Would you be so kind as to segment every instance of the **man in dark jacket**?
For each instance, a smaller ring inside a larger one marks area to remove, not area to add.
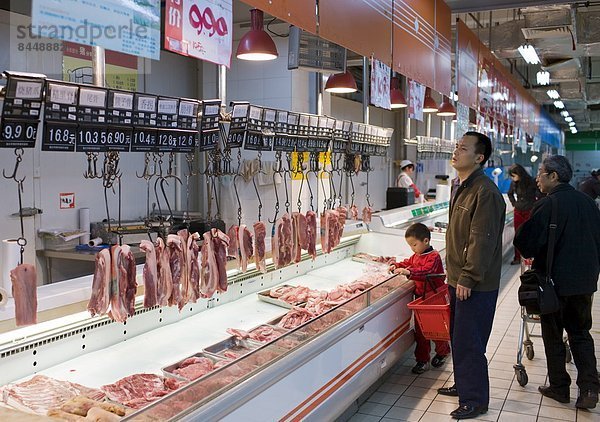
[[[450,296],[451,318],[451,339],[455,385],[438,389],[439,394],[459,397],[459,407],[450,414],[453,418],[460,419],[475,418],[488,411],[489,399],[489,380],[485,353],[492,327],[500,280],[502,260],[502,236],[505,220],[505,202],[496,185],[484,174],[482,167],[492,153],[491,139],[477,132],[467,132],[458,142],[452,156],[452,165],[457,171],[459,184],[453,188],[446,240],[446,267]]]
[[[563,403],[569,403],[571,379],[565,368],[566,349],[563,340],[563,329],[566,330],[577,371],[577,383],[579,390],[576,408],[594,408],[598,400],[599,383],[593,339],[589,332],[592,326],[592,297],[597,288],[598,277],[600,272],[600,211],[589,197],[577,191],[569,185],[573,172],[568,160],[564,156],[556,155],[545,159],[539,169],[537,182],[541,191],[557,199],[558,210],[555,246],[551,276],[560,300],[561,309],[554,313],[541,316],[541,326],[547,363],[549,385],[538,387],[541,394]],[[547,197],[535,204],[530,220],[523,224],[515,236],[514,243],[524,257],[534,257],[533,267],[545,271],[548,242],[548,234],[552,208],[551,200]]]
[[[600,170],[596,169],[591,172],[590,176],[583,180],[579,186],[579,190],[584,193],[591,197],[593,200],[597,199],[600,195]]]

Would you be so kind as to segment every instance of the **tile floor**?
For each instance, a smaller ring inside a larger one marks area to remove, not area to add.
[[[528,379],[527,385],[523,387],[518,384],[513,366],[516,362],[519,331],[522,325],[521,311],[517,299],[520,267],[504,264],[501,286],[492,334],[488,346],[489,371],[491,390],[491,399],[488,412],[477,419],[471,420],[508,422],[563,421],[583,422],[600,421],[600,405],[591,411],[575,409],[575,402],[578,392],[573,380],[571,394],[571,404],[561,404],[538,394],[537,388],[546,382],[546,370],[542,338],[532,337],[535,356],[529,361],[524,355],[522,361],[526,368]],[[411,374],[411,369],[415,362],[412,349],[403,356],[383,384],[362,403],[355,414],[349,418],[349,422],[391,422],[400,420],[426,422],[455,421],[448,414],[457,407],[457,398],[438,395],[436,389],[454,384],[451,361],[440,368],[434,368],[420,375]],[[600,293],[597,293],[593,309],[594,324],[591,331],[595,341],[596,356],[600,357]],[[572,379],[576,379],[576,367],[570,362],[567,367]],[[539,324],[529,324],[534,335],[540,333]]]

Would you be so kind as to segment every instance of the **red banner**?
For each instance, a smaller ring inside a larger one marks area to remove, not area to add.
[[[457,20],[457,47],[456,51],[457,79],[457,89],[459,102],[466,105],[471,108],[478,109],[478,70],[479,68],[478,61],[480,40],[476,36],[461,20]]]

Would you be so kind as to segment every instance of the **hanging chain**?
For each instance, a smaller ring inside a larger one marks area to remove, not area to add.
[[[239,197],[239,194],[237,188],[237,183],[236,185],[237,180],[240,176],[241,164],[241,159],[242,155],[241,152],[241,148],[238,148],[236,157],[237,159],[237,169],[236,174],[234,178],[233,184],[234,186],[234,190],[238,204],[237,216],[238,218],[238,226],[241,225],[242,213],[241,201]]]
[[[282,160],[282,151],[276,151],[275,156],[275,160],[277,168],[273,172],[273,185],[276,199],[275,206],[275,214],[272,221],[270,219],[269,222],[273,224],[276,222],[280,207],[279,200],[278,191],[276,183],[276,178],[277,174],[281,174]]]
[[[262,202],[257,185],[256,184],[256,174],[254,174],[252,178],[252,180],[257,197],[258,201],[258,219],[257,221],[261,222],[262,210]],[[260,173],[265,173],[263,172],[262,163],[262,152],[263,151],[259,150],[257,156],[259,166],[259,170],[257,174]]]
[[[366,171],[366,200],[369,207],[371,207],[369,191],[369,179],[370,169]]]
[[[297,162],[298,172],[300,173],[301,177],[301,182],[297,202],[298,212],[301,212],[302,203],[301,201],[301,197],[302,189],[304,182],[304,176],[303,167],[304,153],[302,152],[298,152],[297,155]]]
[[[286,169],[283,176],[284,178],[284,184],[286,199],[284,205],[286,209],[286,213],[290,214],[289,213],[290,206],[291,204],[289,198],[288,192],[288,188],[286,174],[291,180],[290,174],[291,176],[292,163],[291,165],[292,157],[292,153],[290,152],[286,152],[287,170]]]
[[[17,148],[13,151],[16,157],[15,166],[12,175],[7,176],[5,170],[3,170],[3,177],[7,179],[12,179],[17,183],[18,197],[19,210],[20,228],[20,236],[17,240],[17,244],[19,245],[20,249],[20,259],[19,263],[23,265],[23,262],[25,247],[27,245],[27,241],[24,234],[24,221],[22,201],[23,185],[25,179],[25,175],[22,179],[17,179],[16,175],[22,159],[24,152],[24,148]]]

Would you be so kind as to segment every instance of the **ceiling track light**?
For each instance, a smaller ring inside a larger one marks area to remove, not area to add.
[[[540,60],[534,47],[528,44],[524,45],[518,46],[518,50],[521,55],[526,62],[530,64],[536,64],[540,63]]]
[[[557,90],[553,89],[549,90],[547,90],[547,94],[550,98],[554,100],[558,100],[560,97],[560,96]]]
[[[437,112],[437,115],[441,117],[448,117],[455,116],[456,114],[456,110],[455,108],[450,101],[448,97],[444,96],[443,95],[443,100]]]
[[[393,109],[406,108],[408,105],[404,95],[400,87],[400,79],[395,76],[390,79],[390,96],[391,108]]]
[[[332,93],[336,93],[340,94],[345,93],[352,93],[357,91],[357,85],[355,80],[351,73],[347,69],[346,72],[342,73],[335,74],[330,76],[327,81],[325,87],[325,91]]]
[[[538,71],[536,75],[537,83],[540,85],[549,85],[550,83],[550,73],[547,71],[545,71],[541,70],[543,71]]]
[[[568,117],[565,117],[565,121],[568,122],[572,122],[573,120],[574,119],[570,116],[566,116]]]
[[[575,122],[572,122],[572,121],[568,123],[570,127],[574,127],[575,126]]]
[[[560,112],[561,116],[566,117],[570,116],[569,115],[569,112],[566,110],[564,110]]]
[[[431,96],[431,88],[427,87],[425,93],[425,95],[423,105],[423,112],[426,113],[434,113],[438,111],[438,106],[434,99]]]
[[[250,9],[251,19],[251,29],[243,36],[238,45],[236,56],[239,59],[251,61],[264,61],[276,59],[278,55],[277,49],[273,40],[263,29],[264,12],[258,9]]]
[[[558,109],[564,109],[564,103],[561,101],[554,101],[554,106]]]

